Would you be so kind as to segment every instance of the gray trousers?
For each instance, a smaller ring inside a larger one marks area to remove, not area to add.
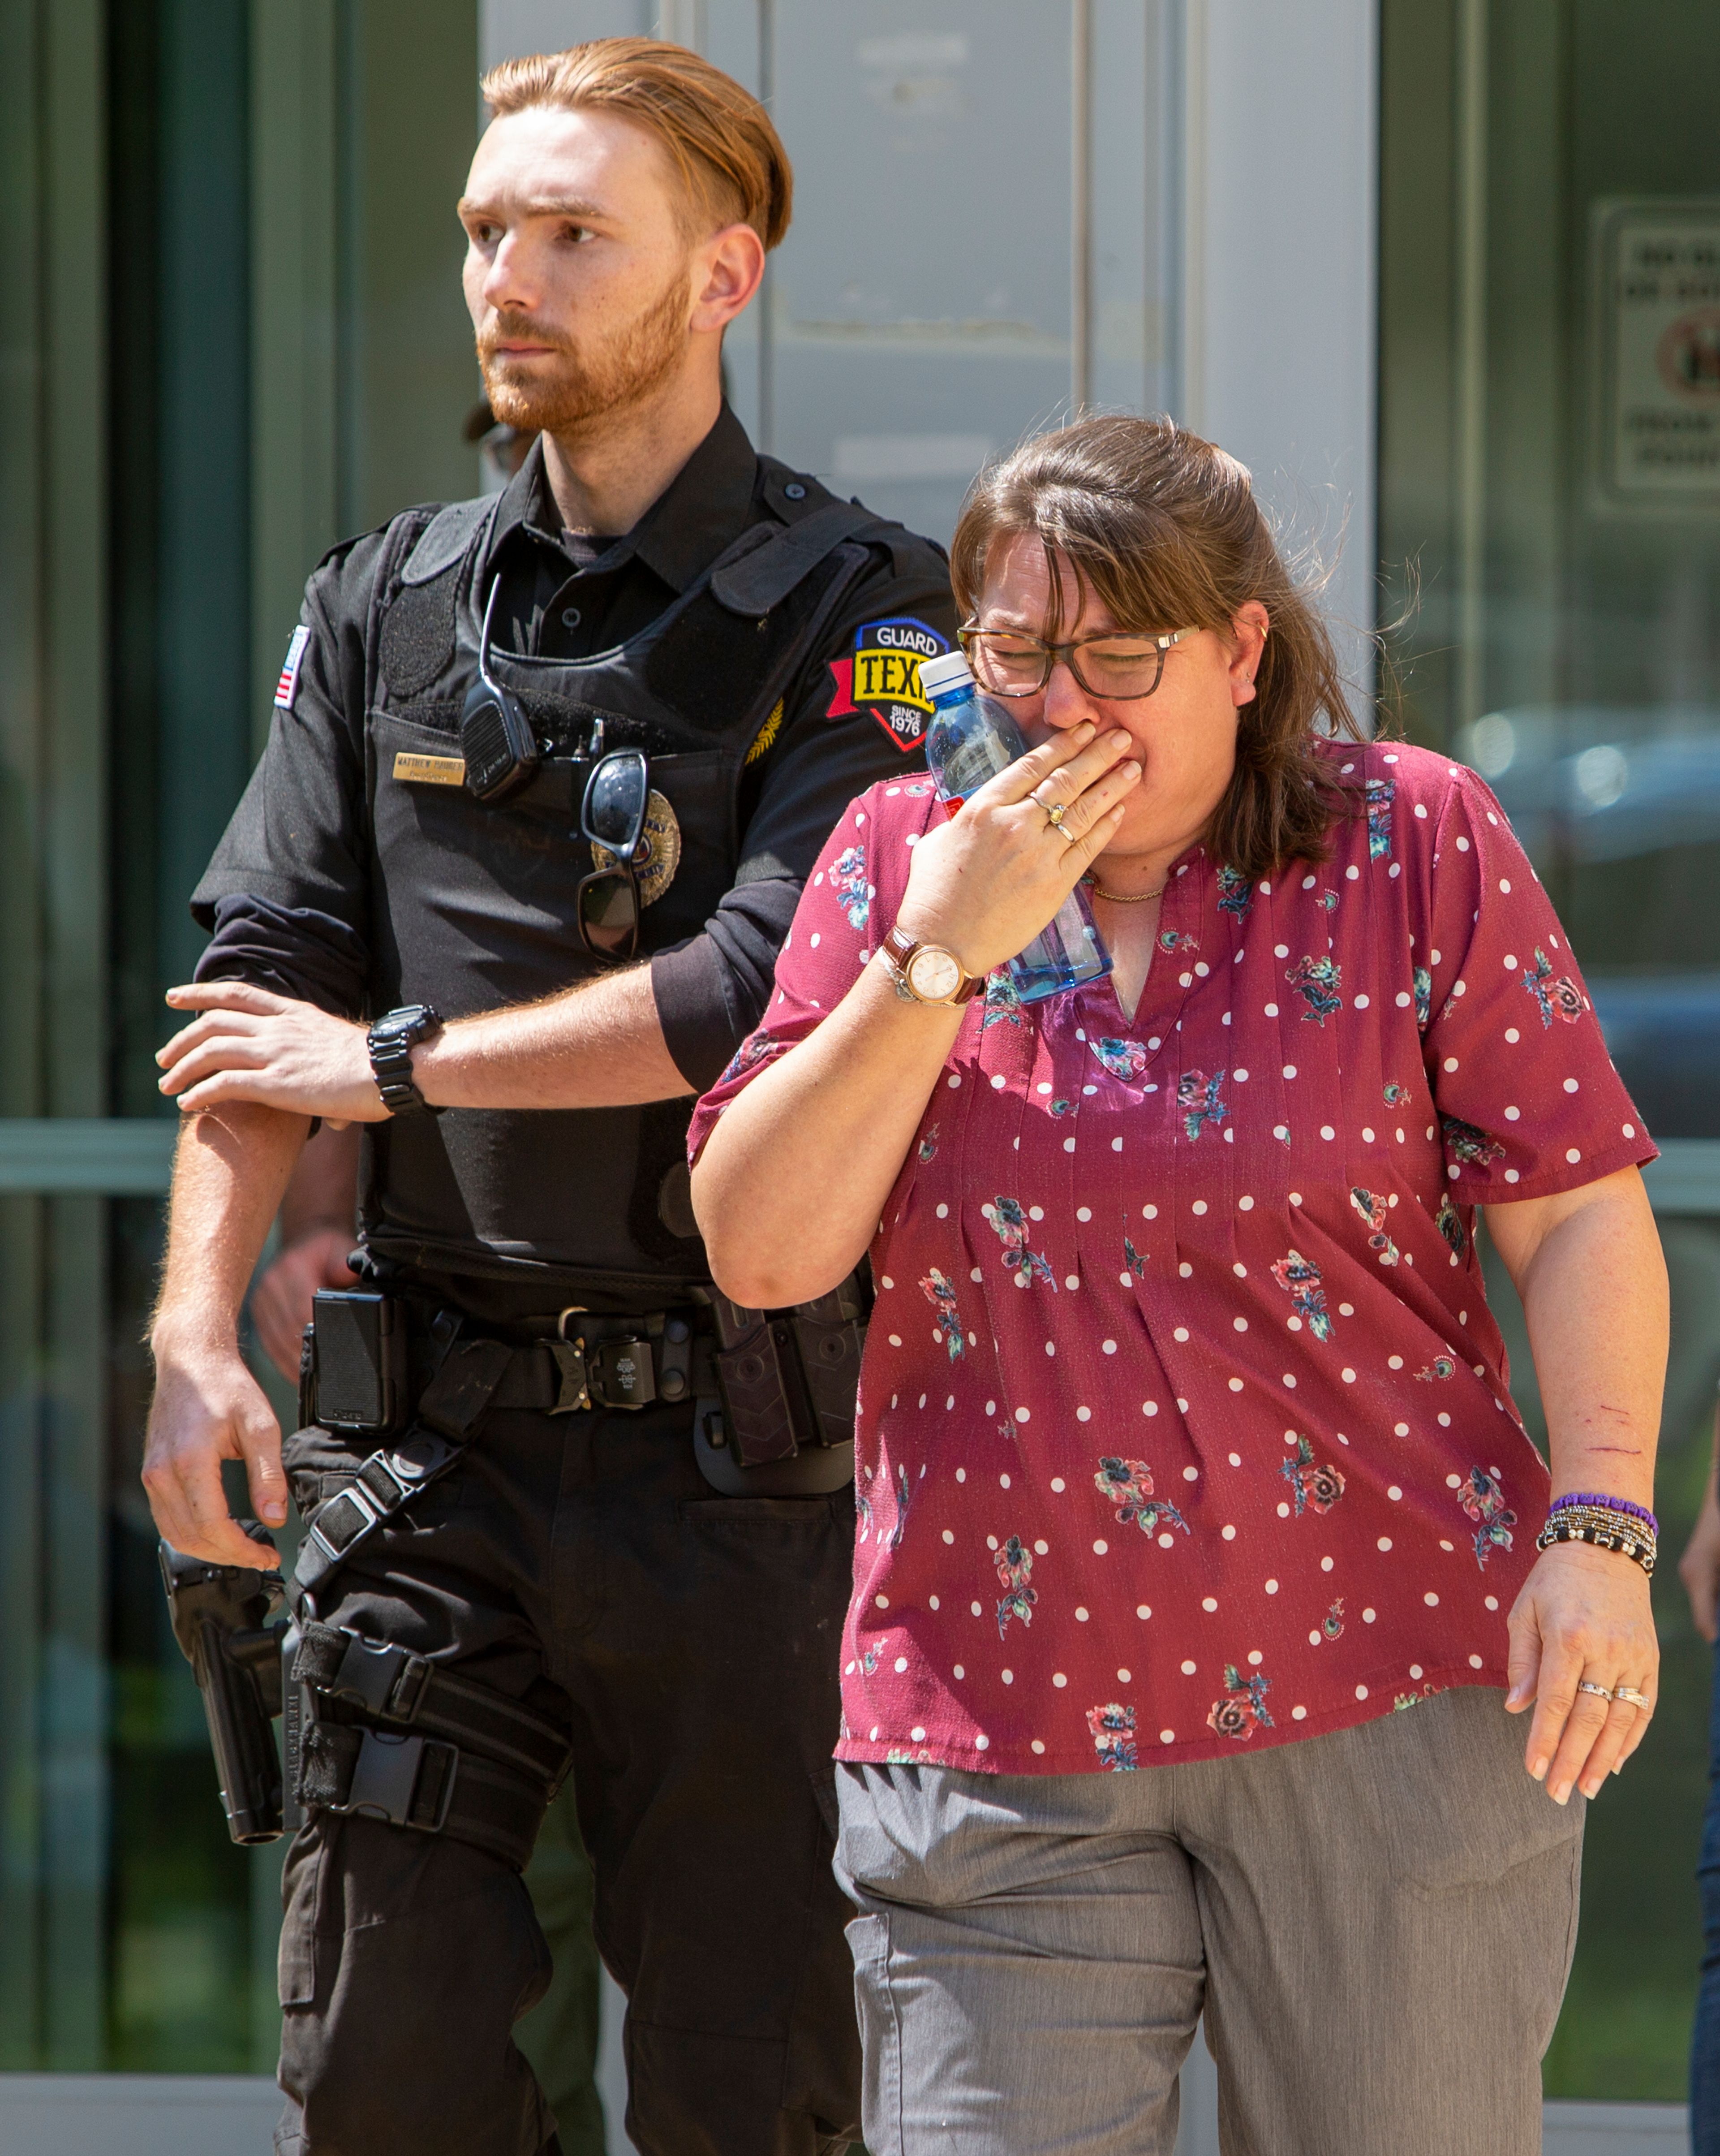
[[[863,2133],[871,2156],[1170,2156],[1177,2129],[1176,2076],[1202,2014],[1218,2071],[1225,2156],[1526,2156],[1541,2149],[1540,2060],[1554,2030],[1575,1939],[1583,1799],[1559,1809],[1524,1773],[1524,1722],[1504,1714],[1499,1691],[1463,1687],[1351,1730],[1212,1761],[1122,1774],[1004,1777],[906,1765],[842,1768],[837,1873],[861,1912],[849,1928],[865,2056]]]

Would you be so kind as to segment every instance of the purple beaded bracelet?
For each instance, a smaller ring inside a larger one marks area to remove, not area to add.
[[[1631,1517],[1643,1522],[1657,1537],[1659,1522],[1652,1512],[1632,1502],[1602,1494],[1584,1492],[1568,1492],[1554,1501],[1549,1509],[1549,1517],[1563,1510],[1589,1507]]]

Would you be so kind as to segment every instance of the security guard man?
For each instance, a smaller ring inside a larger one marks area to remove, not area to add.
[[[948,645],[950,603],[937,551],[754,451],[719,394],[721,332],[751,298],[791,207],[787,160],[757,102],[691,53],[616,39],[499,68],[464,202],[468,291],[493,408],[545,438],[499,500],[406,512],[319,567],[281,675],[272,741],[193,902],[212,935],[162,1083],[192,1110],[176,1169],[145,1480],[164,1537],[195,1558],[244,1565],[255,1556],[222,1501],[220,1460],[243,1457],[258,1514],[279,1525],[289,1478],[309,1529],[297,1575],[288,1755],[308,1816],[289,1856],[282,1949],[284,2156],[530,2156],[556,2147],[554,2123],[509,2031],[545,1984],[544,1946],[518,1875],[569,1758],[597,1883],[596,1938],[628,1996],[629,2133],[645,2156],[811,2156],[854,2131],[858,2064],[841,1901],[829,1873],[837,1645],[852,1543],[841,1396],[857,1352],[853,1296],[766,1323],[714,1297],[687,1200],[686,1096],[718,1075],[762,1011],[801,881],[852,797],[909,762],[924,727],[914,655]],[[303,1428],[287,1450],[235,1344],[244,1284],[315,1115],[365,1123],[361,1291],[318,1302]]]

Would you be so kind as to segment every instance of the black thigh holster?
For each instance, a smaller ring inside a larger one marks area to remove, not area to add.
[[[476,1684],[404,1648],[312,1620],[299,1630],[289,1680],[304,1703],[295,1785],[299,1806],[340,1816],[363,1815],[413,1831],[449,1834],[524,1870],[547,1808],[567,1770],[571,1752],[566,1733],[490,1686]]]
[[[495,1405],[549,1406],[562,1378],[552,1359],[531,1361],[500,1340],[460,1338],[457,1322],[433,1320],[417,1343],[426,1378],[408,1419],[407,1364],[392,1327],[397,1309],[371,1334],[382,1343],[387,1383],[374,1390],[375,1420],[350,1407],[364,1392],[364,1371],[355,1373],[351,1330],[346,1338],[333,1427],[381,1439],[349,1484],[315,1508],[286,1598],[294,1614],[289,1625],[265,1622],[283,1593],[279,1573],[203,1564],[161,1545],[161,1563],[177,1635],[202,1690],[223,1804],[235,1841],[265,1841],[301,1824],[306,1811],[366,1816],[407,1830],[452,1835],[522,1869],[569,1762],[566,1734],[504,1694],[446,1671],[407,1649],[321,1623],[315,1597],[356,1547],[453,1466]],[[308,1346],[300,1409],[318,1407],[315,1357]],[[284,1762],[277,1759],[270,1719],[283,1717]]]

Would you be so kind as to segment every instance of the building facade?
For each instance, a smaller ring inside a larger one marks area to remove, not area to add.
[[[455,200],[476,134],[480,64],[592,35],[652,29],[697,45],[768,100],[797,168],[796,224],[727,351],[732,401],[760,444],[939,537],[983,459],[1079,405],[1170,412],[1241,456],[1295,545],[1319,563],[1359,697],[1383,694],[1413,735],[1473,763],[1501,793],[1569,925],[1619,1060],[1666,1154],[1650,1176],[1674,1282],[1674,1336],[1659,1509],[1673,1549],[1700,1500],[1720,1357],[1720,153],[1706,104],[1720,70],[1720,16],[1706,0],[0,0],[0,143],[15,210],[12,271],[0,297],[0,2119],[9,2074],[246,2075],[272,2065],[275,1852],[232,1849],[216,1806],[197,1700],[167,1629],[136,1466],[147,1386],[145,1328],[174,1120],[153,1087],[165,986],[187,975],[198,944],[183,903],[257,753],[303,577],[327,544],[407,503],[477,490],[466,420],[480,392],[460,297]],[[1591,1812],[1584,1933],[1546,2078],[1550,2097],[1594,2102],[1678,2101],[1700,1949],[1693,1875],[1704,1787],[1708,1662],[1668,1563],[1656,1584],[1667,1654],[1661,1714],[1637,1763]],[[1534,1414],[1533,1369],[1501,1280],[1523,1405]]]

